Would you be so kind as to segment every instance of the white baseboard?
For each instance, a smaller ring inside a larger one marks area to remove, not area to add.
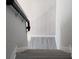
[[[20,47],[22,48],[18,48],[17,47],[16,52],[22,52],[28,49],[26,48],[28,47]]]
[[[15,59],[16,55],[16,48],[15,48],[10,57],[10,59]]]
[[[59,49],[63,50],[65,52],[72,53],[72,48],[70,47],[64,47]]]

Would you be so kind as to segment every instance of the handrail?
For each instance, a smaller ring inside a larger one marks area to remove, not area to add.
[[[28,24],[29,25],[25,28],[28,29],[29,32],[30,30],[30,22],[27,18],[26,16],[21,9],[16,3],[14,0],[7,0],[6,3],[8,5],[12,5],[14,7],[12,8],[16,8],[15,9],[24,19]]]

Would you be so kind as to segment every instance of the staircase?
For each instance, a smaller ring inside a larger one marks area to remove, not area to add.
[[[16,58],[14,59],[72,59],[70,53],[67,53],[63,51],[54,49],[53,50],[51,49],[52,50],[46,49],[28,49],[28,50],[21,52],[16,53]]]

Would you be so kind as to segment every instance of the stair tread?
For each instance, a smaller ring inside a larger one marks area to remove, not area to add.
[[[28,49],[30,50],[26,50],[22,52],[16,54],[16,59],[20,58],[24,59],[22,58],[33,59],[41,59],[39,58],[43,59],[42,58],[44,59],[49,58],[47,59],[58,58],[63,58],[61,59],[65,58],[64,59],[66,58],[68,58],[66,59],[71,58],[70,55],[70,53],[66,53],[66,52],[59,50],[54,49],[56,50],[38,50],[40,49],[36,50],[32,50]]]

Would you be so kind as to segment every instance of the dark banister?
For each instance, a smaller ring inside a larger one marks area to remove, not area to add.
[[[12,5],[13,7],[14,8],[15,8],[18,13],[22,16],[27,23],[29,25],[25,28],[28,29],[29,32],[30,30],[30,22],[29,21],[21,9],[16,3],[14,0],[8,0],[6,1],[7,5]]]

